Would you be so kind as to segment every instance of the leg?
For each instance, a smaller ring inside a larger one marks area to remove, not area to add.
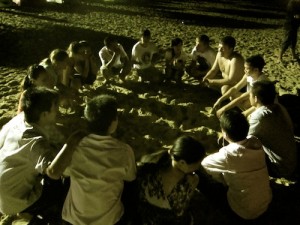
[[[281,45],[281,47],[279,55],[279,60],[282,61],[282,57],[285,52],[290,45],[291,45],[293,33],[293,27],[290,23],[286,22],[286,24],[284,26],[284,39]]]

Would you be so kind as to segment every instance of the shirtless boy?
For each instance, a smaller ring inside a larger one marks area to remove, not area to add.
[[[217,56],[213,66],[208,72],[203,79],[203,82],[210,87],[214,87],[221,88],[221,93],[223,94],[230,88],[239,82],[242,78],[244,74],[244,58],[238,53],[234,51],[235,46],[237,41],[231,36],[227,36],[222,38],[220,42]],[[218,79],[214,77],[216,77],[220,70],[223,77]]]

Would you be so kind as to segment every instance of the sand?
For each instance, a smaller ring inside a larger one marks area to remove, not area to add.
[[[299,66],[297,62],[292,62],[289,51],[284,57],[285,65],[278,63],[276,55],[283,33],[282,27],[284,14],[280,9],[274,6],[254,5],[247,1],[240,2],[236,1],[217,2],[202,1],[198,4],[193,1],[186,2],[174,1],[169,2],[157,1],[151,4],[114,4],[110,2],[88,1],[81,4],[65,5],[47,4],[47,7],[27,7],[1,8],[1,25],[0,93],[1,97],[0,110],[0,127],[15,115],[20,83],[29,65],[37,62],[46,57],[52,49],[59,48],[66,49],[71,41],[84,39],[91,42],[95,56],[103,46],[103,38],[109,34],[117,35],[119,40],[129,55],[133,44],[138,40],[140,30],[144,28],[150,29],[154,40],[159,47],[163,49],[169,46],[171,38],[178,37],[184,39],[184,48],[186,52],[190,52],[194,45],[195,37],[200,34],[207,34],[211,39],[211,46],[217,49],[219,39],[225,35],[231,35],[237,39],[237,49],[245,58],[255,54],[262,54],[267,62],[264,72],[268,75],[270,79],[279,81],[277,87],[280,95],[287,93],[297,94],[300,87],[298,76]],[[82,95],[89,98],[102,93],[109,93],[114,95],[118,98],[121,113],[119,129],[116,136],[130,144],[135,150],[137,158],[146,153],[152,152],[169,145],[182,133],[192,134],[202,142],[209,152],[217,149],[216,139],[219,128],[217,117],[210,114],[211,107],[220,94],[199,86],[197,82],[184,78],[185,86],[140,84],[134,70],[123,85],[117,81],[113,85],[107,86],[102,85],[103,80],[100,75],[91,90],[83,90]],[[76,116],[63,114],[63,123],[68,123],[68,127],[76,128]]]
[[[86,40],[90,42],[95,56],[103,46],[103,38],[109,34],[115,35],[130,56],[132,46],[139,38],[140,30],[144,28],[150,29],[155,43],[162,49],[168,47],[172,38],[179,37],[183,39],[185,51],[190,53],[194,45],[195,37],[200,34],[207,34],[211,39],[211,46],[217,50],[219,39],[226,35],[231,35],[236,38],[237,44],[236,50],[246,58],[255,54],[262,54],[267,62],[264,71],[271,80],[279,81],[276,85],[279,95],[288,94],[298,95],[300,87],[298,62],[292,60],[289,50],[284,56],[284,63],[278,63],[277,54],[283,35],[284,10],[273,2],[267,0],[263,2],[230,0],[226,1],[147,1],[122,1],[118,4],[107,1],[86,1],[76,4],[58,5],[49,3],[45,6],[37,7],[24,7],[0,8],[0,127],[16,114],[20,82],[25,75],[28,66],[43,59],[55,48],[66,49],[69,43],[76,40]],[[184,84],[180,87],[174,84],[162,85],[143,84],[139,82],[134,70],[127,78],[127,82],[121,83],[117,78],[111,85],[103,85],[103,79],[100,75],[92,88],[80,90],[83,99],[87,100],[99,94],[108,93],[117,97],[120,109],[119,126],[115,136],[131,145],[138,159],[145,154],[168,148],[177,137],[182,134],[189,134],[201,141],[209,153],[216,151],[219,147],[217,141],[219,126],[217,117],[210,113],[212,105],[220,95],[218,92],[199,86],[198,82],[184,76]],[[83,127],[82,113],[67,112],[61,108],[61,115],[57,121],[63,126],[66,135],[78,128]]]

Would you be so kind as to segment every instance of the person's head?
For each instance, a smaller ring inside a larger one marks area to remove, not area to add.
[[[113,96],[107,95],[100,95],[95,97],[89,102],[88,102],[85,108],[84,114],[85,118],[86,119],[88,124],[89,130],[93,133],[101,135],[110,135],[116,130],[118,122],[117,102],[116,100]]]
[[[107,36],[104,40],[104,45],[110,50],[114,51],[116,47],[117,48],[118,47],[118,43],[115,37],[111,36]]]
[[[57,70],[64,70],[69,64],[69,57],[66,51],[59,49],[55,49],[50,53],[50,57],[49,57],[52,64]]]
[[[245,70],[245,74],[248,76],[252,76],[259,75],[261,74],[264,67],[266,63],[261,55],[255,55],[248,57],[245,61],[245,66],[244,64]]]
[[[176,38],[172,40],[171,43],[171,47],[174,49],[175,53],[180,53],[182,50],[183,44],[183,40],[179,38]]]
[[[52,87],[51,87],[51,83],[49,79],[49,76],[47,72],[43,66],[36,64],[32,64],[34,65],[29,66],[27,73],[27,74],[23,80],[21,85],[22,91],[26,90],[31,87],[37,86],[41,86],[49,88],[54,88]]]
[[[29,123],[36,123],[42,126],[52,124],[56,122],[56,117],[58,110],[58,103],[59,95],[56,90],[50,89],[43,87],[33,87],[26,90],[23,96],[21,104],[25,115],[25,120]]]
[[[276,96],[276,89],[274,83],[270,81],[264,80],[262,81],[258,81],[254,82],[251,88],[250,92],[250,96],[249,98],[251,105],[256,107],[257,106],[265,105],[265,106],[273,104],[275,100]]]
[[[200,36],[196,38],[196,45],[197,51],[202,52],[200,53],[206,52],[204,51],[208,48],[209,44],[209,37],[206,35],[200,35]]]
[[[151,34],[150,30],[146,29],[142,31],[141,34],[141,42],[144,44],[146,44],[150,42],[151,38]]]
[[[228,141],[229,142],[238,142],[243,140],[247,137],[249,129],[249,125],[247,120],[240,110],[232,109],[223,113],[220,118],[220,125],[223,135],[224,139]]]
[[[67,52],[68,52],[70,57],[74,57],[74,58],[79,60],[83,60],[88,56],[91,54],[91,48],[88,42],[83,40],[83,41],[76,42],[78,41],[71,42],[68,48]]]
[[[236,44],[236,40],[231,36],[227,36],[223,38],[222,38],[219,44],[219,51],[221,54],[221,56],[226,58],[230,57],[230,56],[233,52]]]
[[[175,140],[173,146],[169,151],[169,156],[170,154],[172,160],[172,164],[175,165],[180,170],[185,173],[189,173],[194,172],[194,171],[199,169],[201,165],[201,162],[205,156],[205,150],[202,144],[195,139],[189,136],[185,135],[181,136]]]

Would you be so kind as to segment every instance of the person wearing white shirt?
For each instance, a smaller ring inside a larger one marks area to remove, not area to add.
[[[183,49],[183,43],[182,39],[178,38],[176,38],[171,41],[171,48],[168,49],[165,54],[165,64],[166,62],[165,69],[165,74],[166,80],[175,80],[177,84],[181,84],[182,82],[182,76],[184,75],[185,69],[185,65],[188,58],[188,56]]]
[[[142,32],[142,33],[140,41],[139,41],[133,46],[132,51],[132,57],[131,59],[133,64],[133,68],[137,70],[137,74],[140,76],[142,81],[159,82],[163,81],[162,80],[162,72],[158,69],[154,65],[157,60],[159,55],[159,51],[155,44],[151,41],[151,35],[150,31],[147,29]]]
[[[112,36],[109,36],[104,39],[104,44],[105,46],[99,51],[99,55],[102,65],[100,69],[100,70],[102,74],[106,80],[107,83],[113,75],[119,75],[119,78],[123,81],[125,81],[125,77],[130,73],[131,69],[131,64],[129,59],[122,45],[118,43],[116,39]]]
[[[187,73],[191,76],[199,79],[200,78],[204,76],[210,69],[214,63],[214,62],[216,58],[216,52],[209,44],[210,41],[208,36],[206,35],[200,35],[200,36],[196,38],[196,46],[192,49],[191,56],[192,58],[191,63],[187,68]]]
[[[248,220],[257,218],[266,211],[272,198],[272,194],[269,182],[269,177],[265,158],[265,154],[260,141],[255,136],[247,136],[249,127],[249,125],[246,119],[240,111],[234,110],[230,110],[221,115],[220,122],[223,137],[229,144],[223,147],[216,153],[209,155],[202,161],[202,165],[208,174],[212,175],[214,179],[224,184],[228,188],[227,193],[227,201],[230,208],[233,212],[241,218]]]
[[[255,111],[250,115],[249,122],[250,124],[249,135],[254,135],[260,139],[263,145],[264,150],[267,156],[267,163],[269,170],[271,176],[289,178],[293,176],[297,166],[297,149],[294,137],[292,121],[286,109],[280,104],[275,102],[276,94],[275,85],[269,81],[258,81],[253,84],[250,94],[250,99],[251,105],[255,107]]]
[[[87,121],[90,134],[83,138],[76,149],[73,155],[72,161],[65,174],[70,174],[71,183],[70,188],[65,201],[62,213],[63,219],[74,225],[96,225],[103,224],[107,225],[124,224],[124,207],[121,199],[124,186],[124,181],[133,181],[136,176],[136,166],[134,153],[131,147],[111,136],[117,128],[118,122],[116,98],[108,95],[101,95],[93,98],[87,105],[84,114]]]
[[[250,90],[254,82],[261,80],[268,80],[267,76],[263,72],[263,68],[265,65],[265,61],[261,55],[253,55],[245,60],[245,74],[241,80],[234,86],[224,93],[216,102],[213,107],[215,110],[219,107],[223,101],[229,98],[231,101],[227,104],[221,107],[216,113],[219,118],[225,111],[235,107],[239,107],[243,110],[246,117],[250,115],[256,108],[252,107],[249,100]],[[243,92],[243,89],[246,89],[246,92]]]

